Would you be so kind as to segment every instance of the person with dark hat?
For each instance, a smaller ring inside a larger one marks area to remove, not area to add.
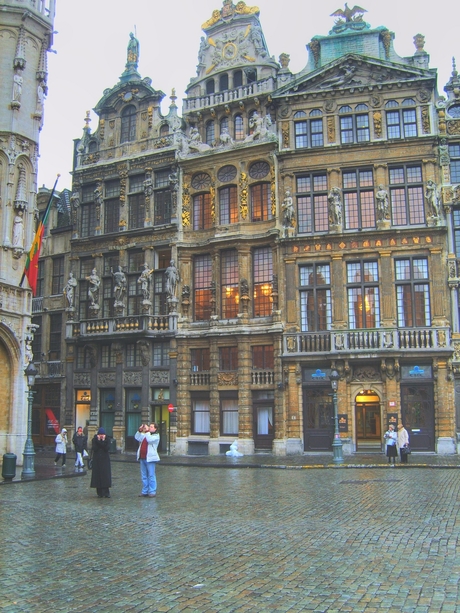
[[[97,434],[92,438],[92,457],[93,461],[90,487],[96,489],[98,498],[110,498],[111,476],[111,464],[109,452],[110,440],[106,435],[105,428],[98,428]]]

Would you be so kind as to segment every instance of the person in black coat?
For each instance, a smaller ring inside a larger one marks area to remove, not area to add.
[[[92,455],[93,463],[90,488],[96,488],[98,497],[110,498],[111,476],[111,463],[109,453],[110,440],[106,435],[104,428],[99,428],[96,434],[92,440]]]

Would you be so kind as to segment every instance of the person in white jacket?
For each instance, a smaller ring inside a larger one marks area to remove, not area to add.
[[[60,458],[62,457],[62,467],[66,467],[66,461],[67,441],[68,443],[67,436],[67,430],[63,427],[61,431],[55,438],[56,447],[55,449],[56,453],[56,457],[54,463],[56,467]]]
[[[397,438],[398,446],[400,453],[400,457],[401,463],[408,463],[408,454],[403,451],[403,449],[409,446],[409,436],[407,431],[401,422],[398,426]]]
[[[148,426],[143,423],[135,434],[135,439],[140,443],[137,454],[137,458],[140,462],[140,468],[142,483],[142,489],[140,497],[155,497],[157,488],[156,473],[156,464],[160,459],[157,450],[160,439],[157,423],[153,422]]]

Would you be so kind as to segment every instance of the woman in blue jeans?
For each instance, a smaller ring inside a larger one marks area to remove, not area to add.
[[[158,425],[153,421],[149,426],[143,423],[135,434],[135,439],[140,443],[137,454],[137,458],[140,462],[140,468],[142,483],[142,490],[139,496],[144,497],[155,497],[157,488],[156,477],[156,463],[160,461],[157,450],[160,439],[158,432]]]

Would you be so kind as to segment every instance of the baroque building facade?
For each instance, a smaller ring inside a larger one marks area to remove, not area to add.
[[[308,62],[299,74],[292,74],[286,52],[277,61],[269,54],[257,7],[226,0],[203,25],[196,74],[189,82],[180,118],[173,91],[168,115],[161,115],[160,104],[165,95],[138,74],[139,42],[131,34],[125,69],[116,86],[105,91],[95,110],[100,122],[92,134],[88,115],[82,138],[75,140],[73,184],[69,198],[70,240],[64,271],[74,288],[72,303],[65,295],[65,399],[59,421],[70,429],[87,422],[90,434],[101,424],[115,437],[117,449],[134,450],[134,432],[142,421],[153,419],[160,423],[164,450],[179,454],[223,454],[236,438],[242,453],[269,452],[279,455],[329,451],[334,434],[330,373],[338,371],[338,425],[345,453],[382,450],[382,436],[389,423],[405,423],[414,451],[457,453],[456,377],[460,376],[458,269],[460,131],[458,127],[459,83],[456,66],[441,98],[422,34],[414,35],[415,55],[401,58],[394,49],[394,33],[384,27],[371,28],[359,8],[338,10],[331,31],[308,42]],[[46,411],[45,401],[34,410]]]
[[[37,199],[37,169],[39,153],[39,139],[44,117],[44,104],[48,89],[47,54],[53,44],[53,27],[55,11],[55,0],[0,0],[0,78],[0,231],[1,235],[0,266],[0,371],[3,382],[0,393],[0,454],[10,452],[20,456],[24,447],[27,431],[28,408],[27,403],[27,384],[24,371],[32,358],[32,344],[36,328],[31,324],[32,295],[26,284],[20,285],[27,254],[33,241],[38,214]]]

